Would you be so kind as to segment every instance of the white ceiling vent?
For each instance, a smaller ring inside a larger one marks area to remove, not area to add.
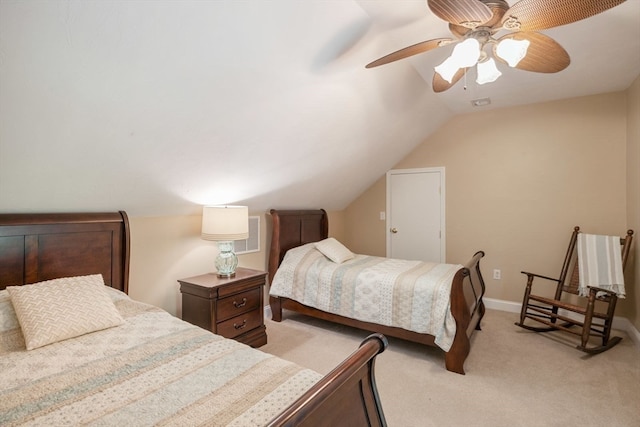
[[[475,99],[471,101],[472,106],[476,107],[480,107],[490,105],[491,103],[491,99],[489,98],[482,98],[478,99]]]

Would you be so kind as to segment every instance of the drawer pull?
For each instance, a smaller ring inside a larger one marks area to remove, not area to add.
[[[238,324],[234,323],[234,325],[233,325],[236,330],[239,330],[245,328],[247,323],[246,319],[244,320],[243,320],[242,324]]]
[[[234,300],[233,303],[234,307],[236,308],[240,308],[245,306],[247,302],[247,299],[245,298],[243,298],[241,303],[239,303]]]

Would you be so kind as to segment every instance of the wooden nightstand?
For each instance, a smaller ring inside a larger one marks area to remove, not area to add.
[[[258,347],[267,343],[266,327],[264,323],[263,295],[267,272],[243,268],[237,268],[235,278],[218,278],[216,273],[211,273],[178,280],[182,297],[182,319],[188,322],[201,327],[228,338],[232,338],[253,347]]]

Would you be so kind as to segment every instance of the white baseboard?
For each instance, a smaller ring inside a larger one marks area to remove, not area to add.
[[[521,309],[521,303],[518,303],[507,301],[495,299],[485,297],[483,299],[486,308],[501,311],[516,313],[520,313]]]
[[[630,339],[634,342],[636,346],[640,348],[640,333],[628,319],[623,317],[615,316],[614,317],[612,328],[624,331],[629,335]],[[502,311],[516,313],[520,313],[522,304],[513,302],[489,298],[483,298],[486,308]],[[571,316],[571,312],[565,312],[560,314]]]

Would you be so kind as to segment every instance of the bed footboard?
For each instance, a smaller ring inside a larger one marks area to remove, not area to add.
[[[445,356],[445,363],[447,370],[461,374],[465,374],[463,365],[470,351],[470,337],[475,329],[480,330],[480,322],[485,312],[484,303],[482,299],[485,291],[485,284],[480,269],[480,259],[485,255],[483,251],[478,251],[466,265],[456,273],[452,284],[451,295],[451,311],[456,323],[456,334],[452,346]]]
[[[282,426],[311,426],[315,427],[324,426],[338,427],[364,426],[381,427],[387,425],[377,391],[374,374],[374,364],[376,356],[387,348],[387,339],[382,334],[372,334],[363,341],[359,348],[277,417],[267,425],[271,427]]]

